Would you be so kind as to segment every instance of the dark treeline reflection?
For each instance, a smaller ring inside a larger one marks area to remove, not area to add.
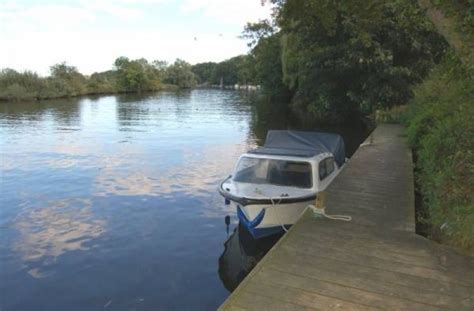
[[[7,118],[14,121],[20,125],[29,121],[39,121],[46,117],[51,117],[58,126],[80,126],[81,102],[85,99],[81,99],[73,98],[75,99],[59,100],[48,100],[36,102],[25,102],[12,104],[6,103],[0,103],[0,118]]]

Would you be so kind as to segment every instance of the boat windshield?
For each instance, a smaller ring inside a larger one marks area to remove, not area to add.
[[[312,188],[312,175],[311,164],[307,162],[291,161],[286,160],[268,159],[248,157],[242,157],[237,166],[233,180],[237,182],[259,184],[268,184],[280,186],[285,186],[303,188]]]

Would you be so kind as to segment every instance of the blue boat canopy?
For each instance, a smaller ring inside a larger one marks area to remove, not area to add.
[[[345,161],[345,147],[343,139],[340,135],[331,133],[298,131],[276,130],[268,131],[264,146],[250,151],[248,153],[259,154],[289,156],[312,157],[319,154],[328,152],[333,154],[336,162],[340,167]]]

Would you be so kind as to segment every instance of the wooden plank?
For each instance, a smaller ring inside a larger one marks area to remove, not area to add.
[[[339,236],[327,235],[319,235],[316,237],[304,234],[296,233],[292,235],[292,239],[299,239],[303,242],[312,243],[315,238],[319,244],[331,246],[353,252],[355,254],[365,254],[379,258],[410,264],[423,266],[429,268],[434,268],[435,264],[429,261],[432,257],[429,252],[421,254],[420,253],[414,254],[410,253],[410,249],[396,247],[392,244],[388,243],[378,243],[376,248],[371,245],[369,245],[367,241],[358,239],[351,238],[347,239]]]
[[[331,249],[320,248],[315,245],[309,246],[289,244],[282,246],[295,253],[308,256],[312,258],[321,257],[331,260],[336,260],[350,264],[356,264],[362,266],[375,268],[384,271],[395,272],[410,276],[418,277],[422,281],[428,282],[435,281],[445,282],[462,286],[469,287],[468,280],[461,280],[453,278],[439,270],[431,269],[384,260],[373,257],[365,256],[360,256]],[[474,287],[471,288],[474,292]]]
[[[296,289],[282,284],[268,283],[262,282],[259,275],[256,275],[252,282],[248,284],[245,290],[247,292],[254,292],[273,299],[277,301],[281,301],[287,303],[293,303],[303,307],[314,307],[323,310],[333,309],[337,308],[355,310],[369,310],[371,309],[376,310],[373,307],[339,299],[332,297],[315,293],[302,289]]]
[[[359,225],[355,226],[351,224],[341,223],[331,224],[329,220],[319,221],[316,224],[309,216],[308,219],[303,219],[295,230],[295,234],[310,238],[322,236],[323,237],[329,237],[340,240],[345,240],[351,243],[357,242],[372,248],[383,248],[397,253],[427,258],[431,258],[432,254],[428,245],[432,242],[422,237],[414,235],[407,235],[403,232],[391,231],[387,234],[387,231],[370,231],[370,227]]]
[[[231,311],[242,311],[249,310],[245,308],[238,305],[232,305],[228,307],[228,310]]]
[[[421,256],[414,256],[397,252],[396,248],[385,247],[381,249],[368,246],[366,243],[361,243],[353,240],[349,241],[332,237],[324,236],[310,237],[306,235],[300,235],[294,234],[291,240],[294,247],[299,247],[297,246],[316,248],[315,251],[320,250],[324,250],[324,253],[336,254],[341,252],[350,254],[358,258],[358,260],[363,262],[364,258],[368,257],[385,261],[390,261],[396,264],[401,264],[414,266],[422,268],[438,270],[439,264],[429,258]]]
[[[372,306],[378,308],[402,309],[409,310],[416,309],[433,310],[440,308],[430,304],[426,304],[388,295],[369,291],[337,283],[324,281],[316,278],[310,278],[306,276],[301,276],[266,268],[261,271],[254,279],[267,283],[282,285],[295,289],[329,297],[366,306]]]
[[[267,264],[277,263],[282,266],[285,262],[280,258],[285,258],[293,263],[302,266],[313,266],[317,268],[342,274],[348,274],[352,276],[377,281],[384,280],[389,283],[407,287],[414,291],[419,290],[433,292],[437,294],[445,294],[464,299],[472,296],[473,292],[472,288],[456,284],[431,280],[429,282],[424,278],[419,277],[396,272],[382,270],[372,267],[354,263],[350,263],[338,260],[321,257],[303,256],[294,252],[284,249],[285,245],[282,245]],[[280,268],[284,271],[284,267]]]
[[[235,306],[244,310],[280,310],[285,311],[306,310],[310,310],[312,311],[317,310],[321,310],[316,308],[306,307],[289,302],[286,302],[263,296],[257,293],[243,291],[239,297],[238,302],[227,307],[226,310]]]
[[[356,273],[349,271],[342,266],[337,267],[325,265],[321,266],[317,265],[310,261],[306,261],[290,258],[286,261],[281,258],[276,258],[271,262],[266,264],[266,268],[291,274],[302,277],[311,278],[364,290],[371,292],[400,298],[429,305],[447,307],[462,307],[462,301],[469,296],[468,290],[464,291],[464,297],[460,296],[453,296],[448,293],[440,291],[439,287],[435,288],[431,287],[428,289],[419,286],[419,282],[410,283],[402,285],[392,282],[390,278],[376,274],[370,274]],[[465,307],[471,306],[474,310],[474,304],[469,305],[467,300]]]

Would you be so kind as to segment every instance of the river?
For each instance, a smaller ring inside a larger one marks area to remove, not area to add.
[[[215,309],[222,303],[239,281],[277,239],[256,244],[230,252],[231,245],[254,243],[239,240],[235,211],[229,210],[216,190],[218,183],[230,173],[238,156],[262,142],[268,128],[318,128],[314,125],[299,125],[280,112],[256,109],[255,94],[233,91],[209,90],[195,90],[141,95],[125,95],[56,100],[27,103],[0,103],[0,310],[100,310]],[[343,134],[350,154],[363,139],[364,130],[347,127],[333,129]],[[232,219],[228,228],[223,220],[228,214]]]

